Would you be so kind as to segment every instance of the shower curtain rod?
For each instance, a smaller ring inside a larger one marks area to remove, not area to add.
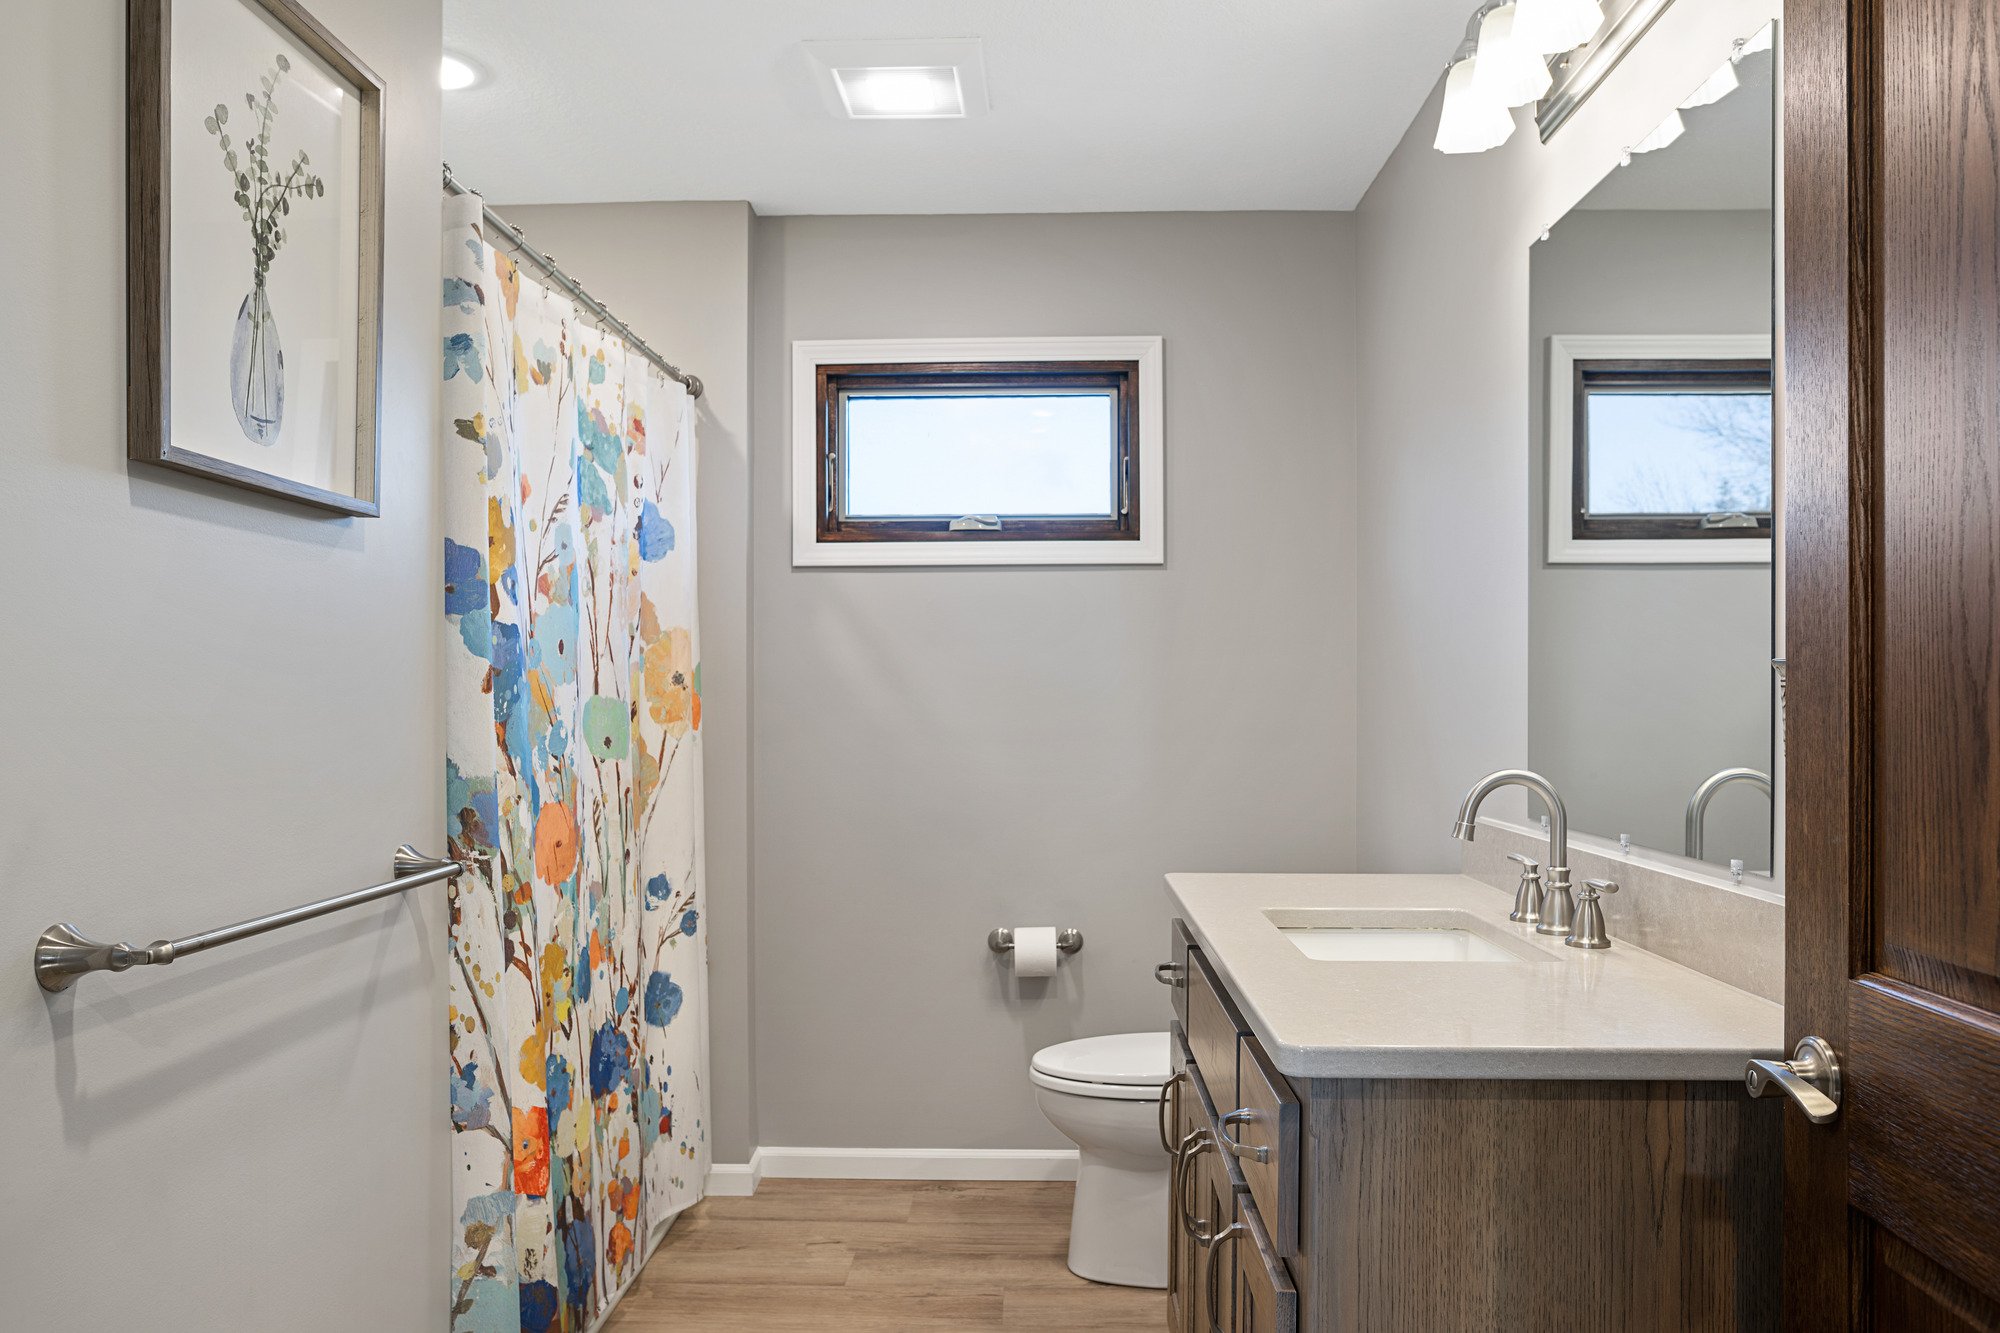
[[[703,393],[703,384],[699,376],[682,370],[665,359],[557,265],[553,257],[534,249],[521,229],[500,216],[481,196],[481,208],[485,220],[505,233],[517,251],[592,314],[606,323],[626,341],[627,345],[651,362],[670,378],[684,384],[693,398],[699,399]],[[477,194],[456,178],[449,165],[442,168],[442,188],[453,194]]]

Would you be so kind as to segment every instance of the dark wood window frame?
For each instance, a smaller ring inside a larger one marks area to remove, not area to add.
[[[1758,392],[1768,395],[1772,390],[1771,362],[1768,358],[1706,359],[1577,359],[1573,368],[1571,536],[1578,540],[1770,540],[1773,520],[1769,510],[1751,513],[1755,526],[1707,527],[1704,514],[1593,514],[1588,510],[1589,400],[1593,392]]]
[[[817,540],[828,543],[883,542],[1137,541],[1140,537],[1139,361],[954,362],[820,365],[816,372]],[[1110,391],[1114,408],[1113,511],[1107,516],[1001,515],[1001,527],[953,530],[951,524],[963,515],[856,519],[844,514],[846,452],[844,398],[850,394],[901,390],[971,396],[997,390],[1020,392],[1040,389],[1055,392],[1083,390]]]

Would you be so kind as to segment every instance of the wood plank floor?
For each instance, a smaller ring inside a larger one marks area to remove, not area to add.
[[[1072,1188],[1069,1183],[766,1180],[752,1198],[708,1198],[678,1219],[602,1333],[704,1333],[708,1330],[915,1330],[925,1329],[1165,1330],[1165,1293],[1100,1285],[1077,1278],[1064,1266]]]

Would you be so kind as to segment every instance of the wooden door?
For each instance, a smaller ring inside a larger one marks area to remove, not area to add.
[[[2000,7],[1987,0],[1792,0],[1785,44],[1787,732],[1788,1035],[1825,1037],[1841,1063],[1841,1108],[1825,1126],[1786,1116],[1786,1318],[1793,1329],[2000,1329]]]

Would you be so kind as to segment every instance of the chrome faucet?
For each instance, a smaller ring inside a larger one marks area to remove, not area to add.
[[[1739,767],[1721,770],[1704,780],[1690,797],[1685,813],[1684,849],[1687,856],[1694,859],[1703,859],[1705,814],[1710,801],[1723,787],[1736,782],[1747,782],[1759,788],[1767,798],[1775,798],[1770,776],[1753,768]]]
[[[1503,770],[1485,776],[1468,791],[1458,812],[1452,835],[1466,842],[1475,841],[1477,812],[1486,797],[1502,786],[1520,786],[1538,795],[1548,809],[1549,848],[1536,933],[1566,937],[1572,933],[1574,911],[1567,860],[1567,822],[1564,804],[1550,783],[1540,775],[1526,770]]]

